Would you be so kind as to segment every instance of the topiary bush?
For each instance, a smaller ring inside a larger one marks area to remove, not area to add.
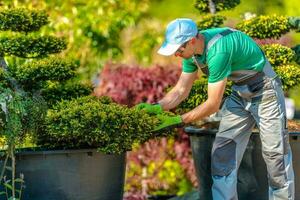
[[[275,66],[288,64],[289,63],[293,62],[295,58],[295,53],[291,48],[278,44],[272,44],[268,45],[262,45],[262,48],[271,65]]]
[[[197,21],[197,27],[201,30],[210,28],[214,28],[219,27],[223,24],[226,19],[226,17],[219,15],[206,15],[201,18],[201,19]]]
[[[243,21],[237,24],[236,28],[244,32],[250,36],[254,38],[262,39],[271,38],[278,38],[280,37],[291,30],[291,26],[289,23],[289,18],[287,17],[274,15],[272,16],[259,16],[246,20]]]
[[[19,129],[14,128],[3,121],[5,130],[9,128],[9,130],[14,129],[15,135],[24,136],[26,124],[30,121],[39,128],[30,133],[33,137],[33,142],[37,145],[49,148],[75,148],[92,147],[97,148],[105,153],[120,153],[129,150],[134,143],[147,141],[149,139],[159,135],[172,134],[167,131],[164,133],[154,135],[151,131],[160,122],[153,116],[149,116],[142,112],[122,106],[112,102],[106,98],[97,99],[96,97],[89,96],[92,89],[90,85],[86,85],[76,82],[77,69],[79,65],[76,60],[55,56],[47,55],[60,52],[66,48],[66,43],[63,39],[52,36],[39,36],[35,33],[34,35],[26,34],[26,35],[6,37],[0,37],[2,54],[6,56],[18,56],[22,58],[32,58],[27,60],[23,59],[22,62],[15,62],[7,64],[5,59],[1,58],[1,65],[3,70],[0,77],[5,84],[9,84],[10,93],[4,93],[2,101],[12,102],[17,113],[21,113],[21,116],[35,115],[28,111],[35,112],[34,105],[44,107],[43,113],[39,113],[39,119],[33,120],[23,120],[23,118],[17,119]],[[38,17],[45,16],[42,11],[40,14],[33,14],[39,11],[15,10],[5,10],[0,14],[7,17],[8,22],[3,24],[9,25],[9,19],[18,17],[34,20],[41,19]],[[47,22],[47,18],[36,23],[36,26],[24,28],[25,27],[12,28],[8,30],[15,30],[26,32],[36,31],[38,24],[43,24]],[[40,100],[40,104],[33,104],[37,101],[32,101],[32,109],[27,109],[22,107],[25,103],[18,99],[30,99],[31,95],[36,100]],[[30,23],[24,23],[24,26],[30,26]],[[6,115],[5,110],[2,109],[2,114]],[[32,14],[30,18],[28,13]]]
[[[31,145],[50,149],[55,148],[67,149],[74,148],[96,148],[105,153],[122,153],[131,149],[134,144],[144,142],[152,138],[173,134],[172,130],[161,133],[153,133],[152,131],[159,121],[155,116],[150,116],[145,113],[119,105],[106,98],[97,99],[96,97],[88,96],[91,92],[91,86],[84,85],[76,81],[78,63],[72,60],[51,55],[66,49],[65,39],[52,36],[40,36],[36,33],[30,33],[38,30],[44,24],[48,23],[48,18],[44,19],[44,11],[38,15],[36,11],[18,10],[5,10],[0,12],[1,19],[6,21],[0,23],[3,30],[16,31],[21,32],[16,34],[0,34],[0,41],[0,111],[0,126],[3,148],[8,151],[0,177],[1,184],[5,170],[12,174],[11,183],[12,199],[16,199],[21,190],[16,190],[15,185],[17,180],[15,174],[15,148],[24,144],[26,138],[31,138]],[[11,24],[12,19],[19,17],[25,27]],[[11,168],[6,166],[8,158],[11,158]],[[26,22],[29,20],[41,20],[37,22]],[[22,35],[22,31],[27,34]]]
[[[27,9],[20,8],[16,8],[18,9],[3,10],[0,14],[0,31],[9,31],[7,30],[18,32],[23,32],[27,33],[30,32],[37,31],[43,26],[49,23],[48,16],[45,11],[25,10]]]
[[[283,89],[286,91],[287,91],[298,85],[299,85],[300,81],[300,67],[296,65],[282,65],[280,66],[274,67],[274,69],[276,72],[280,77],[282,81],[283,85]]]
[[[31,88],[35,85],[40,85],[39,83],[47,81],[64,81],[75,77],[76,73],[76,69],[80,66],[73,61],[55,57],[50,57],[50,58],[35,60],[28,62],[14,68],[14,76],[18,82],[27,88]],[[34,89],[39,89],[38,87]]]
[[[50,108],[61,101],[62,100],[70,100],[74,98],[78,98],[84,96],[86,96],[92,94],[93,90],[93,89],[92,85],[88,84],[84,84],[78,83],[72,79],[62,83],[56,82],[51,82],[41,89],[41,94],[46,102],[47,102],[48,107]]]
[[[40,144],[48,148],[62,149],[69,148],[98,148],[101,152],[108,153],[122,153],[131,150],[134,143],[142,143],[156,136],[152,131],[159,122],[157,118],[135,109],[130,109],[124,106],[114,103],[106,98],[105,99],[89,96],[70,100],[72,101],[62,101],[49,110],[46,117],[46,133],[42,135],[40,134],[37,135],[37,144]]]
[[[24,35],[26,36],[22,36],[2,37],[0,39],[0,49],[3,55],[8,56],[12,55],[15,56],[25,58],[33,58],[44,57],[50,54],[58,53],[66,49],[66,44],[65,40],[61,38],[57,38],[53,36],[32,36]]]

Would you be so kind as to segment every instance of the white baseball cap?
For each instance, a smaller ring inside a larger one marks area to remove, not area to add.
[[[184,18],[179,18],[170,22],[167,26],[165,36],[165,40],[164,42],[158,51],[158,53],[165,56],[169,56],[173,54],[177,51],[179,47],[187,41],[196,36],[198,32],[198,29],[196,24],[192,19]]]

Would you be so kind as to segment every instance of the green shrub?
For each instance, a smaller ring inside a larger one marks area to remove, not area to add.
[[[189,94],[188,98],[187,98],[182,102],[180,104],[177,108],[176,111],[178,113],[184,113],[193,109],[198,106],[202,103],[206,101],[208,97],[207,92],[207,80],[206,78],[202,78],[200,79],[195,81]],[[229,95],[231,93],[230,84],[229,82],[228,85],[225,91],[224,97]]]
[[[48,111],[46,119],[46,131],[42,134],[37,133],[38,142],[37,143],[49,148],[98,148],[101,152],[108,153],[120,153],[131,150],[133,144],[136,143],[144,142],[156,136],[155,134],[151,132],[159,122],[157,118],[150,116],[144,112],[141,112],[135,109],[130,109],[121,105],[107,102],[107,98],[103,101],[106,103],[95,97],[87,96],[89,97],[83,97],[69,101],[63,101],[57,104],[53,109]]]
[[[39,36],[41,37],[23,35],[22,36],[6,37],[4,37],[0,38],[0,52],[5,55],[10,56],[12,55],[24,58],[30,58],[43,57],[49,55],[47,54],[52,54],[61,52],[61,51],[66,49],[66,43],[64,39],[58,38],[51,36]]]
[[[284,65],[292,62],[295,58],[295,53],[291,48],[278,44],[271,44],[269,45],[263,45],[262,48],[265,53],[266,56],[271,64],[274,66]]]
[[[89,95],[91,94],[93,90],[91,85],[88,85],[77,83],[73,81],[69,81],[66,83],[62,83],[64,84],[59,83],[55,83],[49,84],[47,88],[42,89],[41,94],[47,103],[49,107],[51,107],[57,103],[62,100],[71,100],[71,99]]]
[[[211,0],[215,3],[216,9],[216,11],[219,11],[228,10],[235,7],[239,4],[240,4],[240,0]],[[208,13],[210,11],[209,8],[209,1],[207,0],[196,0],[194,6],[200,13]]]
[[[48,15],[43,11],[25,10],[27,9],[14,9],[4,10],[0,12],[0,31],[5,31],[9,30],[19,32],[28,32],[37,31],[43,26],[49,23],[48,19]]]
[[[219,15],[206,15],[201,18],[203,19],[200,19],[197,23],[198,28],[200,29],[204,29],[220,27],[224,22],[226,19],[226,17]]]
[[[244,32],[250,36],[256,38],[260,39],[273,38],[278,38],[282,35],[290,31],[291,27],[289,23],[288,22],[288,18],[283,16],[278,16],[274,15],[272,16],[260,16],[252,18],[248,20],[245,20],[237,24],[236,28]]]
[[[283,88],[286,92],[287,91],[292,88],[298,85],[299,85],[300,79],[300,67],[295,65],[282,65],[284,66],[279,66],[274,68],[276,72],[280,77],[283,83]]]
[[[63,59],[58,57],[50,57],[50,58],[38,60],[34,60],[29,62],[24,63],[23,65],[17,66],[14,69],[14,75],[17,80],[23,85],[27,88],[34,87],[34,85],[38,85],[40,81],[45,81],[49,80],[56,81],[63,81],[75,77],[75,70],[79,67],[76,62],[67,59]]]

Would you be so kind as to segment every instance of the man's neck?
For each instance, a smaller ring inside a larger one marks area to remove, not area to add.
[[[197,38],[195,46],[195,55],[200,55],[198,54],[202,55],[204,51],[205,44],[205,40],[204,35],[203,35],[199,33],[197,36]]]

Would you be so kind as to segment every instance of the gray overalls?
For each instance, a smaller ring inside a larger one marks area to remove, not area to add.
[[[213,145],[211,167],[213,183],[212,190],[213,200],[237,200],[237,179],[238,169],[240,164],[252,131],[255,125],[258,127],[262,144],[262,154],[267,167],[269,183],[269,200],[294,200],[294,174],[292,164],[292,157],[287,128],[287,124],[284,97],[281,82],[267,60],[262,72],[247,70],[234,71],[228,78],[234,82],[231,95],[227,97],[220,111],[222,117],[219,129]],[[234,29],[229,29],[211,38],[209,42],[205,54],[215,44],[217,40],[235,31]],[[195,64],[205,73],[209,75],[207,66],[197,62],[196,58],[193,56]]]

